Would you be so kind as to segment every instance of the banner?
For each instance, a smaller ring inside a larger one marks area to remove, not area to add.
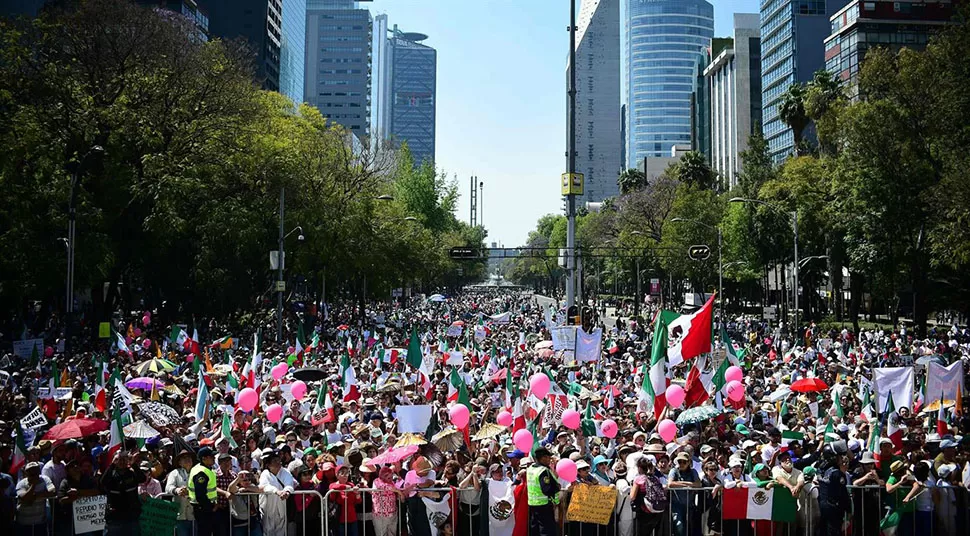
[[[452,325],[447,328],[446,332],[446,336],[451,337],[461,337],[463,330],[463,325]]]
[[[104,530],[106,525],[105,520],[105,515],[107,499],[105,495],[79,497],[73,504],[74,534],[83,534],[91,532],[100,532]]]
[[[154,498],[148,498],[143,501],[139,520],[140,530],[141,534],[152,535],[163,535],[172,534],[175,528],[180,508],[179,503],[171,502]]]
[[[958,392],[962,386],[964,375],[964,369],[962,360],[958,360],[947,367],[945,367],[935,362],[929,362],[927,369],[927,374],[925,398],[924,404],[928,404],[937,400],[941,400],[956,401]]]
[[[35,406],[34,409],[21,419],[21,425],[25,430],[29,429],[31,430],[41,428],[48,424],[48,420],[40,409],[41,408]]]
[[[36,339],[26,339],[17,341],[13,341],[13,353],[17,356],[26,359],[31,358],[33,351],[36,345],[38,356],[44,356],[44,341],[41,337]]]
[[[64,400],[72,398],[73,394],[72,388],[68,387],[55,387],[53,396],[51,396],[49,387],[40,387],[37,391],[38,398],[45,399],[52,398],[58,400]]]
[[[511,317],[511,312],[507,312],[503,313],[489,316],[492,322],[498,324],[509,324]]]
[[[575,356],[577,332],[577,326],[561,326],[550,329],[552,337],[554,350],[559,351],[563,351],[563,362],[567,362],[575,360]]]
[[[581,326],[577,329],[576,342],[576,360],[580,362],[594,362],[599,360],[601,353],[603,332],[601,328],[597,328],[591,333],[586,333]]]
[[[881,413],[885,411],[889,396],[891,392],[895,408],[905,407],[912,410],[914,399],[913,393],[914,389],[914,372],[912,368],[904,367],[873,368],[873,384],[876,395],[877,411]]]
[[[572,522],[591,523],[602,525],[607,525],[616,505],[617,492],[615,487],[584,484],[576,484],[571,487],[571,498],[567,513],[567,520]]]
[[[423,433],[427,430],[432,414],[432,405],[400,405],[396,407],[396,417],[398,422],[397,431],[401,434],[410,432],[413,433]]]

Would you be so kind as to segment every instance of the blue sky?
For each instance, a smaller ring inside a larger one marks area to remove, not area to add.
[[[568,52],[568,0],[378,0],[360,3],[374,14],[387,13],[390,26],[397,24],[401,30],[429,34],[426,43],[438,50],[436,163],[441,170],[457,177],[461,198],[457,216],[466,222],[469,217],[468,195],[470,175],[477,175],[484,183],[484,223],[489,233],[489,241],[498,241],[508,248],[522,245],[539,216],[562,211],[558,177],[565,169],[566,56]],[[733,12],[757,13],[760,0],[714,0],[716,36],[731,35]]]

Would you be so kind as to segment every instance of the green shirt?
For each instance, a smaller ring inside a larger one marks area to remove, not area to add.
[[[892,508],[901,513],[915,512],[916,508],[916,502],[915,498],[906,503],[904,501],[905,497],[911,492],[911,484],[898,487],[894,493],[888,495],[887,502]],[[894,475],[889,477],[887,484],[892,486],[901,480]]]

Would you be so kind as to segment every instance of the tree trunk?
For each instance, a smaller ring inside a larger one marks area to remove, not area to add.
[[[864,275],[856,271],[850,271],[850,289],[851,295],[849,307],[849,314],[851,318],[854,331],[858,334],[859,330],[859,316],[864,288],[865,283],[865,279]]]

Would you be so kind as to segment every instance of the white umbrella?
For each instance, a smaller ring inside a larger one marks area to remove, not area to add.
[[[440,294],[432,294],[428,299],[428,301],[433,302],[442,302],[446,301],[446,297]]]
[[[158,436],[159,432],[153,428],[144,421],[136,421],[126,426],[123,429],[125,437],[136,439],[147,439]]]

